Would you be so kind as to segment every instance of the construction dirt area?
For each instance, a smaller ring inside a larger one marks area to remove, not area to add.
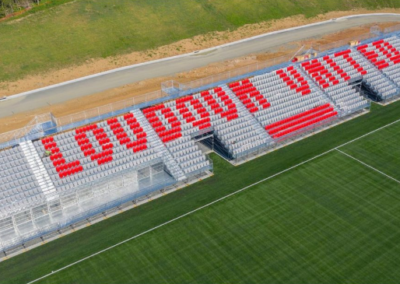
[[[64,69],[51,71],[41,74],[32,76],[13,82],[0,82],[0,96],[6,96],[46,86],[120,67],[191,52],[269,32],[353,14],[372,13],[364,9],[346,12],[332,12],[313,18],[307,19],[303,16],[299,16],[268,22],[245,26],[234,31],[216,32],[187,39],[162,47],[144,52],[138,52],[105,59],[93,59],[82,65],[69,67]],[[280,56],[286,56],[288,60],[303,46],[306,48],[319,46],[333,43],[347,39],[356,38],[360,35],[368,33],[372,25],[367,25],[361,27],[353,28],[340,32],[328,35],[318,39],[313,39],[287,44],[269,53],[253,54],[231,60],[211,64],[202,68],[194,69],[189,72],[179,73],[172,77],[160,77],[122,86],[117,88],[72,100],[60,104],[44,107],[36,110],[18,114],[0,119],[0,133],[10,131],[25,126],[35,115],[50,112],[57,117],[61,117],[143,94],[159,90],[162,82],[172,80],[182,83],[188,82],[232,70],[259,62],[264,62]],[[378,26],[383,29],[400,23],[391,23],[379,24]],[[377,12],[399,12],[399,9],[385,9]]]

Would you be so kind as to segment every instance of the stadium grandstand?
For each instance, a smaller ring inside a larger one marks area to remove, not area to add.
[[[254,72],[191,90],[165,89],[165,96],[154,101],[136,105],[94,119],[59,127],[51,114],[46,121],[35,124],[28,133],[0,145],[0,249],[3,253],[28,241],[71,225],[124,203],[147,198],[155,194],[212,175],[213,165],[206,153],[212,151],[234,164],[241,163],[349,119],[368,112],[371,99],[385,104],[400,98],[400,37],[395,31],[318,54],[314,53]]]

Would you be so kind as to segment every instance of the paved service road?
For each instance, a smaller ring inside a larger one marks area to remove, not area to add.
[[[389,14],[387,15],[378,14],[374,15],[363,15],[324,22],[319,24],[301,27],[294,30],[290,30],[274,33],[267,34],[259,37],[219,47],[207,52],[194,54],[189,54],[127,67],[114,70],[86,77],[60,84],[12,96],[5,100],[0,102],[0,117],[5,117],[13,114],[35,109],[51,104],[60,103],[72,99],[92,94],[131,83],[162,76],[169,76],[181,72],[204,66],[211,63],[227,60],[247,55],[247,54],[264,52],[287,43],[313,37],[317,37],[349,28],[366,24],[374,23],[391,22],[400,21],[400,15]]]

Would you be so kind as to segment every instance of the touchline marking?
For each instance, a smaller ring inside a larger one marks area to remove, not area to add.
[[[400,184],[400,181],[392,177],[377,169],[354,157],[338,149],[336,149],[337,151],[346,156],[354,160],[371,169],[379,173],[396,182]]]
[[[26,283],[29,284],[34,283],[53,275],[75,265],[102,253],[112,249],[123,244],[146,234],[164,226],[187,216],[221,201],[232,196],[244,191],[249,188],[280,175],[293,169],[305,164],[329,153],[335,151],[341,151],[337,149],[342,147],[365,137],[390,126],[396,123],[400,122],[400,119],[383,126],[363,135],[356,138],[331,149],[325,152],[315,156],[307,160],[295,165],[275,174],[261,180],[245,187],[229,194],[211,202],[170,220],[152,228],[134,236],[118,243],[72,263],[61,268],[53,271],[41,277]]]

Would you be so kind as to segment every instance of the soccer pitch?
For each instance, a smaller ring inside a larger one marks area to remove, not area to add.
[[[173,206],[182,205],[182,213],[188,212],[184,202],[191,192],[183,190],[177,193],[183,199],[178,203],[179,196],[173,199],[177,204],[172,204],[173,194],[51,243],[0,264],[0,283],[20,283],[32,281],[55,270],[53,274],[35,283],[267,283],[397,283],[400,278],[400,250],[398,246],[400,237],[400,121],[393,123],[400,115],[398,111],[399,102],[386,107],[374,106],[373,111],[369,114],[299,142],[239,167],[233,167],[215,156],[216,173],[215,177],[195,185],[198,204],[199,198],[208,199],[207,187],[229,193],[229,187],[239,189],[263,178],[271,177],[266,180],[113,248],[60,271],[55,271],[90,255],[88,248],[83,247],[80,238],[87,237],[90,244],[107,240],[109,246],[121,241],[117,224],[121,220],[126,236],[134,236],[136,228],[144,225],[133,221],[145,222],[146,209],[152,209],[158,214],[168,215]],[[83,251],[81,257],[67,254],[66,249]],[[151,224],[155,219],[148,218]]]

